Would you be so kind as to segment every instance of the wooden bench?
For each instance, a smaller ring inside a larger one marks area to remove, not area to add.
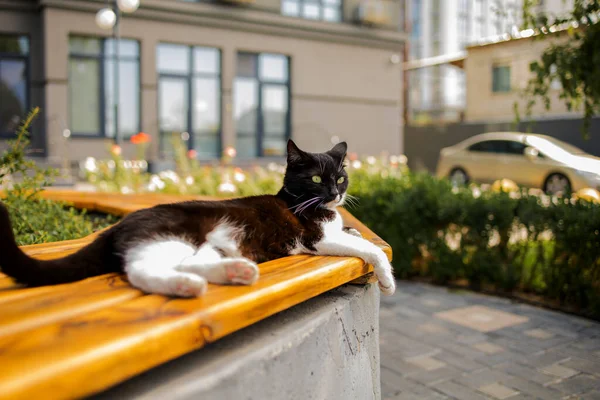
[[[0,274],[0,399],[73,398],[96,393],[167,361],[200,348],[207,344],[270,316],[344,284],[373,282],[372,267],[355,258],[294,256],[261,264],[259,281],[253,286],[228,286],[210,285],[205,296],[195,299],[180,299],[145,294],[131,287],[121,275],[111,274],[69,284],[36,288],[18,288],[9,277]],[[95,194],[64,191],[46,191],[42,196],[72,203],[75,207],[121,215],[156,204],[198,198],[193,196]],[[28,254],[41,259],[57,258],[71,253],[93,240],[95,234],[82,239],[22,247]],[[346,225],[356,228],[367,239],[381,247],[391,259],[390,247],[345,210],[340,210]]]

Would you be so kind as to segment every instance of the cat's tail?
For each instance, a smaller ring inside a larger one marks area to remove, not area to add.
[[[74,253],[63,258],[51,260],[37,260],[26,255],[17,245],[12,229],[8,211],[5,205],[0,202],[0,271],[13,278],[18,282],[30,286],[39,286],[66,283],[111,272],[119,272],[121,268],[121,262],[112,249],[112,241],[110,237],[112,233],[110,229],[102,234],[93,242]]]

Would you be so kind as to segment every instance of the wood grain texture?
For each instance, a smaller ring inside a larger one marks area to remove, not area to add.
[[[327,291],[369,274],[373,269],[358,258],[295,256],[260,264],[260,280],[253,286],[226,286],[212,285],[201,299],[178,299],[155,295],[146,295],[128,285],[123,277],[113,274],[64,285],[28,289],[16,288],[8,277],[0,275],[0,399],[27,398],[61,399],[82,397],[102,390],[162,363],[202,347],[206,344]],[[181,197],[155,195],[147,196],[129,196],[47,191],[43,196],[58,199],[80,206],[84,202],[95,210],[118,209],[121,215],[156,204],[181,200]],[[53,258],[68,254],[93,240],[93,236],[78,240],[23,247],[28,254],[41,258]],[[341,211],[345,223],[382,248],[391,259],[390,247],[346,211]]]

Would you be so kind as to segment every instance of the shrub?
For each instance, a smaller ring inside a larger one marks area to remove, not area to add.
[[[31,112],[18,130],[16,138],[9,143],[9,148],[0,157],[0,187],[4,186],[3,202],[8,209],[18,245],[34,244],[79,238],[90,234],[95,230],[109,225],[116,218],[94,218],[87,215],[84,211],[80,211],[59,202],[42,199],[36,196],[45,186],[49,185],[56,174],[56,170],[39,168],[34,161],[26,159],[27,146],[29,145],[28,130],[33,120],[40,111],[37,107]]]
[[[440,283],[466,279],[473,288],[478,289],[485,285],[492,285],[497,289],[508,291],[517,290],[536,293],[566,305],[577,307],[584,312],[600,318],[600,205],[582,200],[531,195],[524,191],[513,193],[482,191],[477,187],[459,189],[453,188],[449,182],[424,174],[407,173],[397,176],[383,176],[360,172],[354,174],[350,192],[360,199],[360,205],[353,213],[390,244],[394,250],[394,266],[397,277],[426,276]]]

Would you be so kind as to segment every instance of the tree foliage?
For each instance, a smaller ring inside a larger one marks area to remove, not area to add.
[[[540,59],[530,64],[531,78],[525,90],[525,97],[527,98],[526,115],[531,116],[532,107],[541,100],[547,110],[551,107],[550,90],[553,82],[558,81],[562,85],[559,97],[565,104],[569,110],[583,110],[583,135],[588,136],[592,117],[600,114],[600,26],[599,22],[600,8],[600,0],[574,0],[568,13],[558,16],[551,16],[536,11],[541,0],[524,0],[524,29],[533,29],[536,39],[546,39],[550,36],[568,35],[568,40],[550,41]]]

